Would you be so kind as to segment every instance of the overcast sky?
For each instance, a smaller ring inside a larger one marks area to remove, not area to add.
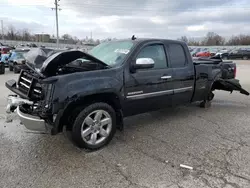
[[[184,35],[191,37],[203,37],[209,31],[214,31],[221,35],[228,36],[235,35],[241,33],[246,34],[250,34],[250,7],[249,0],[125,0],[60,0],[60,8],[62,9],[59,13],[59,31],[60,35],[67,33],[80,38],[84,38],[92,32],[95,39],[99,38],[101,39],[109,37],[116,38],[128,38],[134,34],[140,37],[150,37],[177,38]],[[54,5],[54,0],[0,0],[0,4],[1,10],[0,17],[4,22],[4,28],[11,24],[18,29],[28,28],[33,33],[43,33],[56,34],[55,11],[50,10]]]

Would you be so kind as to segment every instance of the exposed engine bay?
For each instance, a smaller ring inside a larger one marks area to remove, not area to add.
[[[78,72],[82,72],[96,70],[105,69],[106,67],[106,66],[101,65],[95,62],[93,62],[83,59],[79,58],[81,59],[78,59],[65,65],[59,66],[56,71],[54,76],[56,75],[60,75],[73,73]]]

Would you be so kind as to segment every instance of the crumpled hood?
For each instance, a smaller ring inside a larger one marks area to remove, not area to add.
[[[25,54],[24,55],[25,60],[26,58],[26,62],[27,66],[28,66],[34,70],[39,70],[42,66],[45,60],[51,55],[56,52],[56,51],[52,49],[40,48],[33,48],[35,49],[31,49],[30,51]]]
[[[105,66],[107,66],[105,63],[98,59],[92,56],[91,55],[78,50],[58,50],[42,48],[37,48],[30,50],[26,55],[25,53],[25,58],[27,62],[26,64],[31,68],[37,72],[43,75],[49,75],[54,74],[58,67],[69,63],[77,59],[82,58],[99,63]]]

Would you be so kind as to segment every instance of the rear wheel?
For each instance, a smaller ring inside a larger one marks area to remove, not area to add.
[[[214,93],[211,91],[208,96],[207,99],[201,102],[200,105],[201,108],[207,108],[211,107],[211,103],[214,97]]]
[[[114,109],[109,105],[105,103],[95,103],[88,106],[81,111],[75,120],[72,130],[72,139],[78,147],[87,149],[92,150],[96,150],[104,146],[110,142],[114,135],[116,131],[116,115]]]

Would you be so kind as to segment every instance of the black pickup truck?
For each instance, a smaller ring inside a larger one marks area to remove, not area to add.
[[[225,90],[231,92],[236,89],[243,94],[250,95],[241,86],[235,78],[236,66],[234,62],[224,62],[220,59],[192,59],[186,44],[179,41],[160,39],[134,39],[128,40],[121,40],[102,43],[92,49],[89,53],[73,50],[54,52],[42,52],[36,53],[35,49],[27,53],[26,60],[27,68],[21,71],[18,81],[10,80],[6,82],[6,87],[16,94],[8,97],[7,113],[11,113],[16,110],[19,117],[26,128],[38,131],[47,131],[53,135],[62,132],[64,125],[68,131],[72,131],[72,140],[80,147],[94,150],[106,145],[113,137],[117,129],[123,129],[123,118],[129,116],[168,107],[200,101],[201,107],[208,107],[214,96],[213,90]]]

